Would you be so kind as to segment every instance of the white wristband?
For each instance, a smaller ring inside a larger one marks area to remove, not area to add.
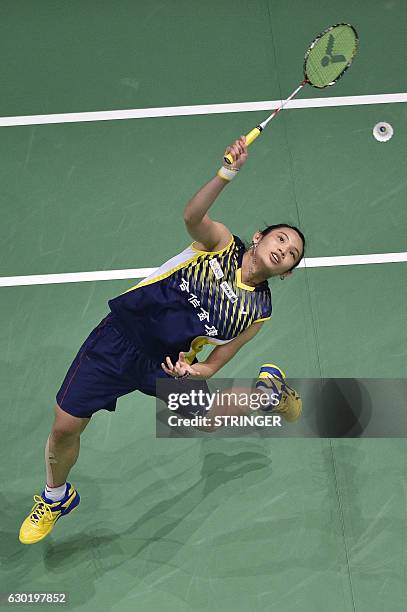
[[[221,166],[217,173],[218,176],[223,179],[229,182],[234,179],[237,174],[239,170],[237,169],[230,169],[223,166]]]

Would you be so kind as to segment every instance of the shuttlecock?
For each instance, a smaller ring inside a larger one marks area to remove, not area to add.
[[[394,133],[393,127],[389,123],[385,122],[379,122],[374,126],[373,131],[373,135],[376,140],[380,142],[386,142],[391,139]]]

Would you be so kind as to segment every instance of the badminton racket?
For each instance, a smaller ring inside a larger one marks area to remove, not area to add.
[[[358,49],[359,40],[357,32],[351,24],[339,23],[328,28],[318,35],[307,49],[304,60],[304,79],[288,98],[264,121],[251,130],[246,136],[246,145],[250,145],[262,132],[271,121],[285,106],[289,101],[295,97],[306,84],[319,88],[323,88],[334,85],[342,76],[352,63]],[[234,160],[232,153],[224,155],[224,161],[228,164],[232,164]]]

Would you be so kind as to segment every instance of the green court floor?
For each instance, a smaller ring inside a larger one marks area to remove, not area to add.
[[[83,434],[80,457],[70,476],[83,498],[78,512],[58,523],[51,537],[32,547],[18,542],[18,528],[44,484],[43,449],[52,423],[55,395],[80,345],[108,310],[107,300],[137,283],[136,279],[1,287],[0,375],[2,382],[1,591],[67,591],[71,610],[157,611],[400,612],[405,610],[407,563],[406,444],[404,439],[291,439],[243,438],[155,439],[155,400],[137,393],[120,398],[116,414],[98,413]],[[343,80],[329,91],[304,91],[301,97],[346,96],[403,92],[407,7],[399,0],[343,0],[340,4],[311,0],[237,0],[233,4],[193,0],[52,1],[4,0],[0,8],[2,28],[2,90],[0,116],[10,116],[270,100],[287,96],[301,79],[302,55],[313,36],[328,25],[342,21],[354,23],[361,37],[360,53]],[[218,170],[224,147],[265,117],[263,112],[234,113],[0,128],[1,276],[11,276],[156,267],[190,244],[181,216],[187,200]],[[307,258],[406,251],[406,104],[394,104],[285,110],[250,151],[249,159],[237,180],[222,193],[210,214],[246,240],[268,223],[298,223],[308,238]],[[290,279],[272,281],[274,315],[258,335],[222,371],[222,377],[255,377],[262,362],[278,362],[292,377],[406,378],[407,263],[298,269]],[[370,131],[381,119],[392,123],[396,134],[388,144],[377,144]]]

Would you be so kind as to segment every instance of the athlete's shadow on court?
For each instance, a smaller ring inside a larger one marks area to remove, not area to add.
[[[222,486],[252,472],[259,472],[258,479],[264,470],[264,478],[270,475],[271,458],[259,452],[239,452],[235,454],[227,454],[223,452],[209,452],[204,456],[199,480],[193,485],[171,497],[151,506],[126,530],[119,532],[101,528],[93,531],[92,536],[82,533],[60,543],[50,541],[46,542],[44,550],[44,562],[48,572],[62,574],[74,567],[76,574],[81,578],[77,596],[72,592],[70,601],[74,604],[73,597],[83,603],[85,592],[88,599],[94,594],[93,581],[133,559],[139,557],[144,560],[134,568],[138,579],[147,576],[159,567],[175,568],[171,560],[188,541],[194,532],[200,528],[206,515],[213,511],[213,500],[206,503],[209,496]],[[125,502],[129,509],[138,507],[138,500],[146,501],[151,494],[157,494],[157,488],[150,485]],[[108,516],[114,517],[117,500],[112,500],[112,508],[105,508],[106,524],[109,524]],[[95,485],[89,482],[88,493],[92,496],[92,489]],[[148,555],[142,555],[148,549]]]
[[[242,544],[256,542],[261,549],[270,551],[267,564],[267,573],[277,581],[279,575],[285,575],[285,579],[296,575],[300,583],[305,571],[312,572],[322,580],[331,573],[337,572],[338,578],[344,571],[356,572],[368,580],[367,584],[382,584],[389,579],[403,590],[405,583],[405,571],[398,561],[405,553],[400,535],[405,529],[405,516],[391,499],[384,499],[377,513],[378,502],[372,507],[367,502],[371,494],[371,480],[364,485],[359,466],[366,465],[366,457],[361,447],[353,443],[341,442],[339,447],[330,447],[322,450],[322,461],[312,461],[307,467],[307,471],[319,500],[317,506],[311,501],[306,511],[296,499],[300,481],[298,474],[293,471],[285,482],[287,492],[291,493],[291,497],[286,499],[286,512],[260,514],[247,526],[217,534],[213,541],[224,549],[235,546],[237,541]],[[265,568],[263,551],[257,564],[252,558],[249,564],[244,554],[236,556],[232,566],[222,565],[216,567],[216,580],[264,576]],[[264,592],[258,594],[258,605],[268,609],[267,604],[273,591],[271,585],[265,585]],[[383,468],[376,478],[386,478],[388,468]],[[388,550],[393,544],[393,562],[389,561]],[[307,537],[299,548],[298,543],[305,533]],[[404,503],[404,497],[400,493],[400,502]]]

